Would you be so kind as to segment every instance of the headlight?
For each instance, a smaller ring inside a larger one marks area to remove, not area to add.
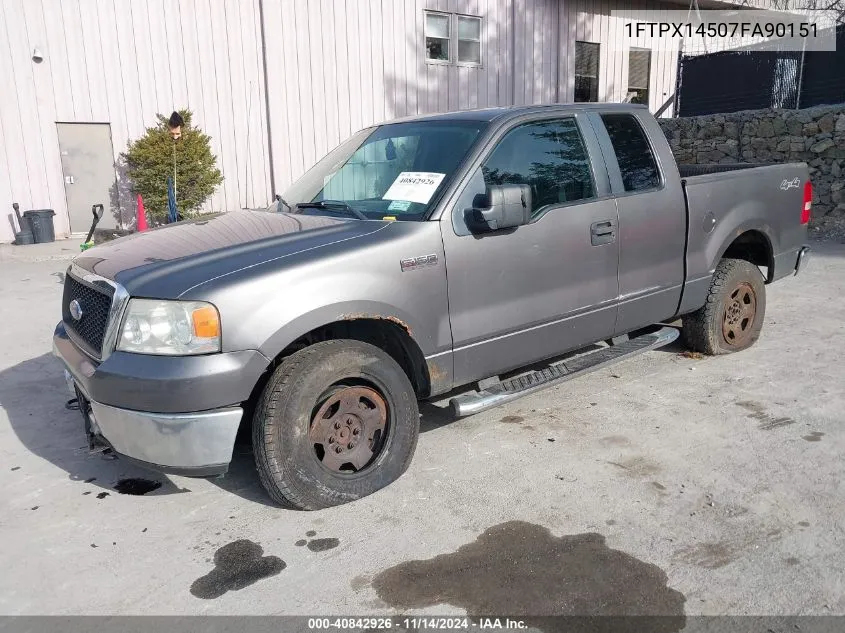
[[[163,355],[189,355],[219,352],[221,348],[219,315],[217,309],[209,303],[194,301],[173,301],[142,299],[131,299],[127,308],[116,350],[137,353]]]

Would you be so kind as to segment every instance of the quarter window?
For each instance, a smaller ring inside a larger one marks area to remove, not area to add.
[[[444,61],[448,62],[451,59],[449,46],[451,38],[451,14],[425,12],[425,31],[426,59],[436,61]]]
[[[532,215],[537,215],[547,207],[595,197],[595,188],[588,155],[584,143],[574,119],[570,117],[561,119],[538,121],[522,125],[509,132],[498,144],[481,167],[485,186],[507,184],[529,184],[532,191]]]
[[[603,114],[601,117],[609,135],[619,166],[625,191],[642,191],[655,188],[660,185],[660,176],[653,152],[646,136],[640,124],[634,116],[627,114]]]

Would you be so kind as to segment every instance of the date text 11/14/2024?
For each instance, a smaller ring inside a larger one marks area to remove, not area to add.
[[[388,630],[392,629],[407,630],[455,630],[459,631],[474,630],[521,630],[529,628],[523,620],[508,618],[484,617],[471,620],[466,617],[355,617],[351,618],[308,618],[308,628],[313,631],[328,630]]]

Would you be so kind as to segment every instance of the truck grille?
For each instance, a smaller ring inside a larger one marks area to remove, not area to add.
[[[85,350],[100,358],[103,342],[107,327],[114,291],[112,287],[106,284],[99,286],[90,285],[79,281],[70,275],[66,273],[62,309],[63,321],[67,329],[89,349]],[[79,303],[81,310],[81,316],[78,320],[71,315],[70,304],[75,300]]]

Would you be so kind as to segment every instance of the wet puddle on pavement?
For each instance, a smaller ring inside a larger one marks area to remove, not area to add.
[[[338,538],[321,538],[317,539],[313,538],[317,533],[312,529],[305,533],[308,539],[301,539],[295,542],[294,545],[299,547],[306,546],[311,552],[321,552],[336,548],[340,542]]]
[[[597,532],[556,537],[545,527],[521,521],[512,521],[491,527],[473,542],[462,546],[454,552],[429,559],[403,562],[376,575],[371,584],[380,599],[395,609],[421,609],[444,603],[464,610],[475,619],[492,614],[523,616],[526,623],[544,632],[594,630],[598,622],[589,618],[577,618],[573,620],[544,619],[540,616],[662,616],[650,621],[647,628],[654,633],[676,632],[685,626],[684,595],[667,586],[668,577],[662,569],[607,546],[605,538]],[[644,622],[627,620],[636,631]],[[625,622],[612,620],[626,630]]]
[[[120,494],[142,496],[159,488],[162,486],[161,482],[142,478],[126,478],[118,481],[112,488]]]
[[[230,591],[237,591],[255,583],[262,579],[277,575],[287,567],[286,562],[275,556],[263,556],[263,548],[258,544],[244,538],[225,545],[216,551],[214,557],[215,568],[192,583],[190,591],[195,597],[203,599],[215,599]]]

